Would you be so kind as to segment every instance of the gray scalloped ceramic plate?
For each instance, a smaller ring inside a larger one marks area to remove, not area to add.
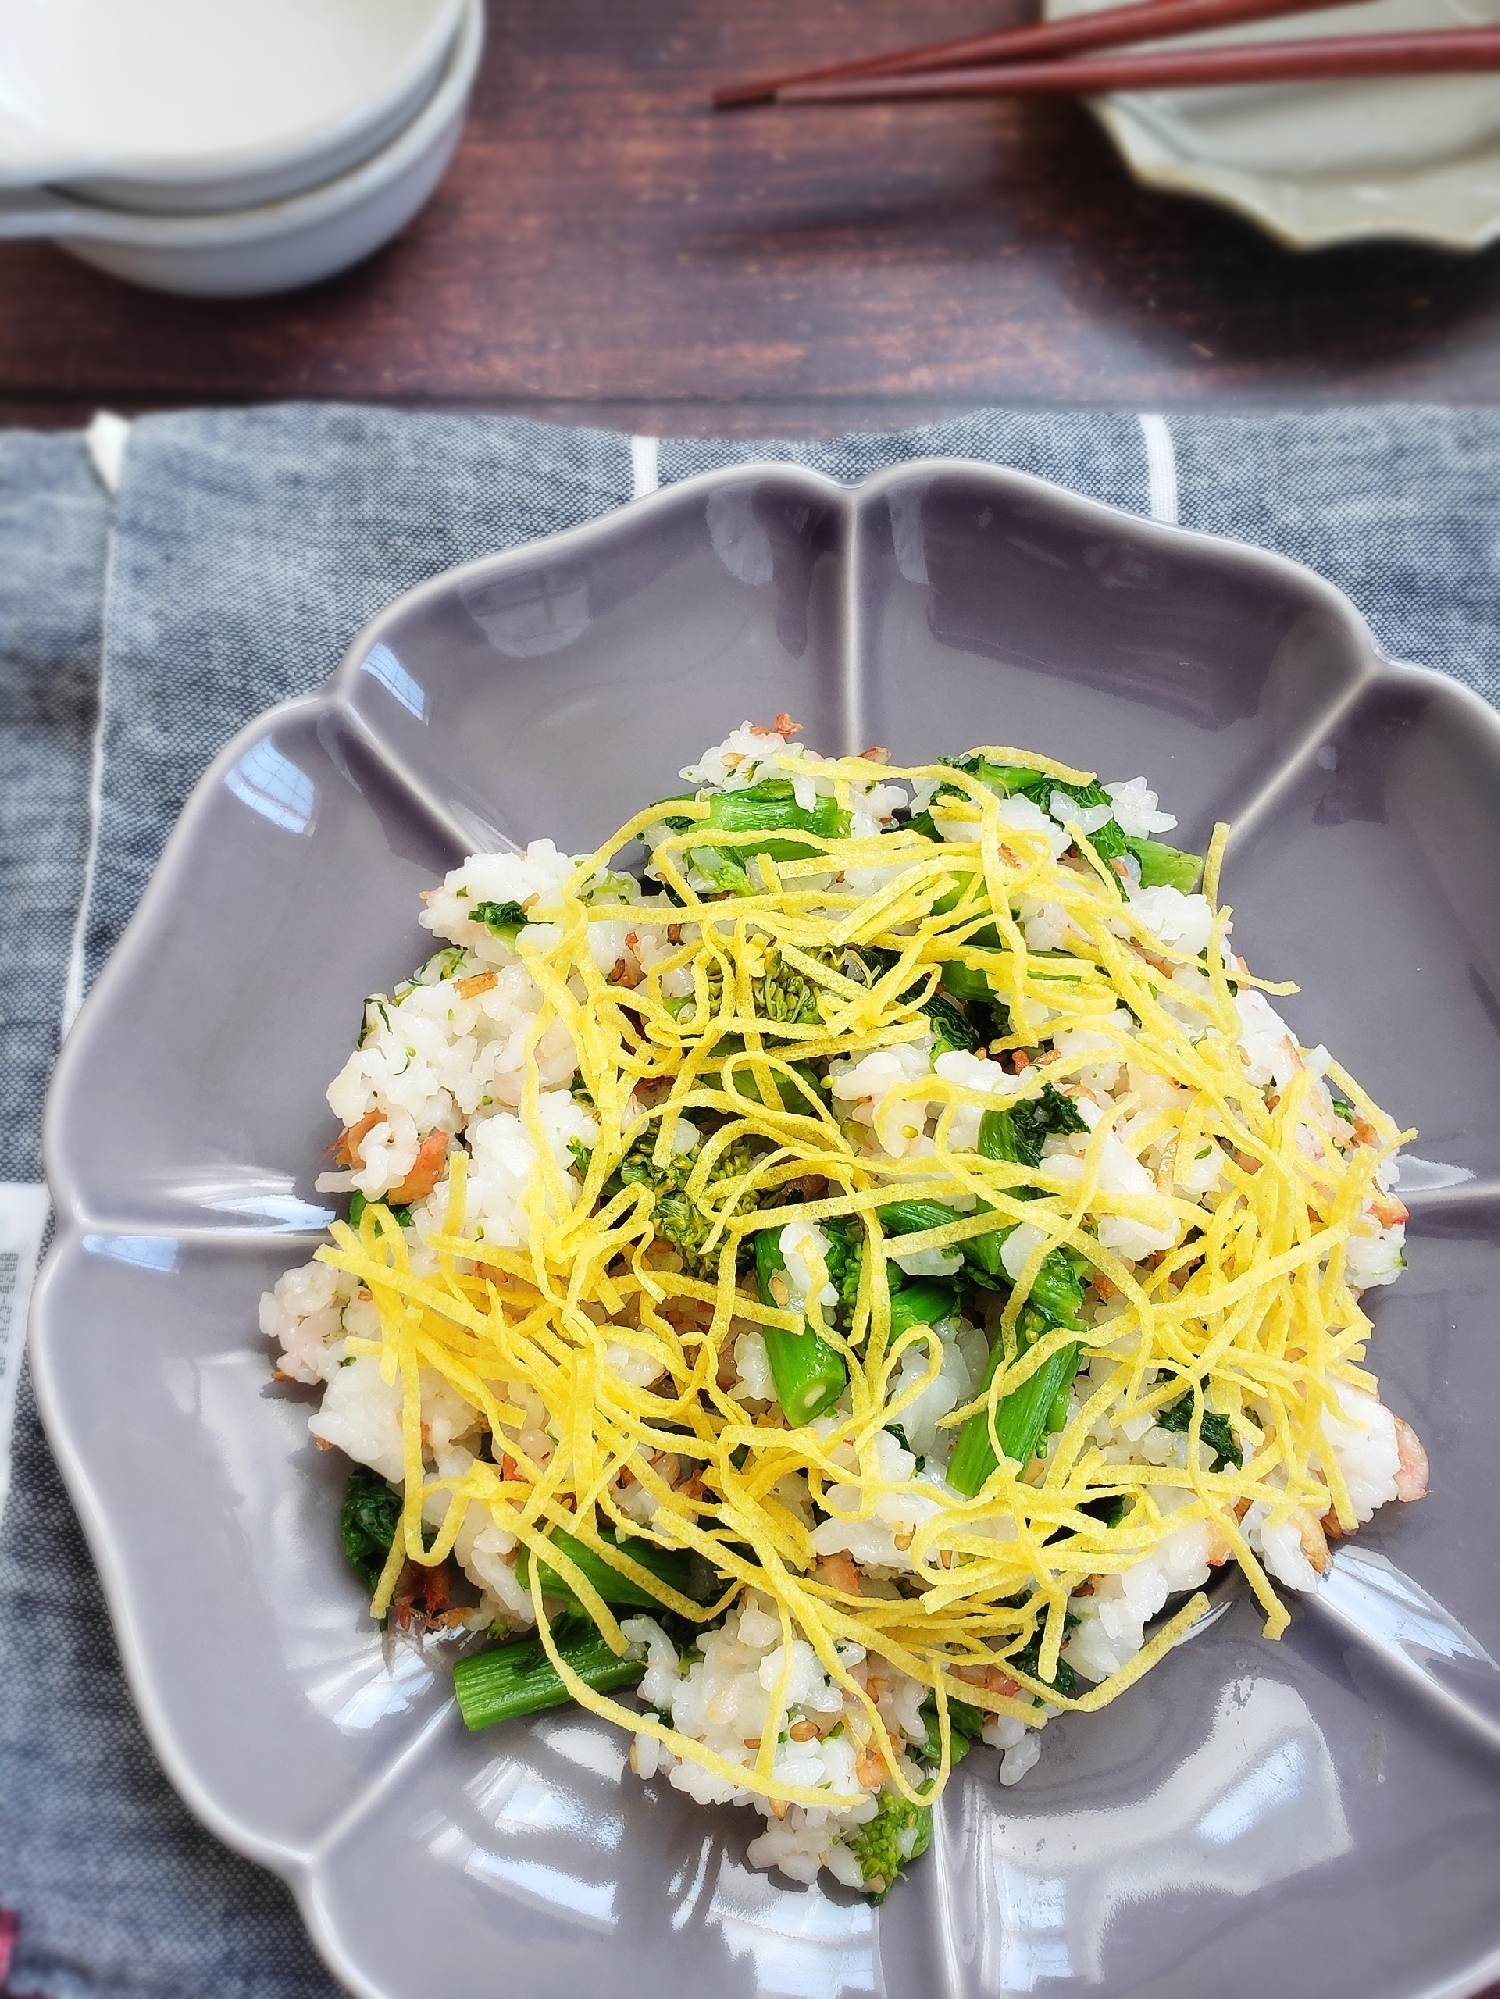
[[[1452,250],[1476,250],[1500,236],[1500,94],[1493,77],[1474,75],[1109,94],[1090,103],[1137,179],[1148,185],[1218,201],[1257,223],[1288,247],[1306,249],[1355,240],[1402,238]],[[1500,16],[1494,0],[1369,0],[1365,3],[1191,37],[1193,45],[1493,24]],[[1045,0],[1048,18],[1068,16],[1122,0]]]
[[[59,1232],[35,1301],[33,1360],[46,1423],[101,1569],[133,1687],[158,1754],[190,1806],[227,1841],[285,1876],[333,1970],[368,1999],[532,1999],[572,1992],[974,1999],[1033,1992],[1161,1999],[1428,1999],[1469,1993],[1500,1970],[1500,1622],[1492,1413],[1500,1398],[1492,1300],[1500,1283],[1500,719],[1453,682],[1383,661],[1350,604],[1312,574],[1261,552],[1152,525],[1009,471],[928,461],[846,488],[782,465],[690,480],[580,530],[440,576],[379,616],[322,691],[268,713],[206,773],[58,1065],[47,1136]],[[1414,1192],[1410,1274],[1378,1303],[1380,1373],[1432,1451],[1434,1496],[1380,1516],[1275,1646],[1241,1597],[1107,1713],[1054,1723],[1040,1765],[1016,1791],[996,1788],[992,1753],[972,1758],[943,1801],[933,1853],[882,1910],[748,1870],[745,1814],[707,1814],[627,1773],[621,1740],[575,1713],[476,1740],[461,1729],[440,1662],[401,1652],[388,1668],[335,1542],[338,1462],[309,1448],[305,1403],[271,1386],[254,1303],[281,1267],[305,1257],[324,1216],[312,1186],[331,1124],[321,1102],[369,990],[387,985],[421,955],[415,892],[471,846],[543,833],[587,847],[733,723],[788,708],[827,749],[883,742],[910,761],[980,740],[1029,745],[1114,774],[1153,773],[1193,843],[1221,816],[1237,822],[1225,881],[1252,960],[1304,982],[1292,1020],[1336,1049],[1441,1162]]]

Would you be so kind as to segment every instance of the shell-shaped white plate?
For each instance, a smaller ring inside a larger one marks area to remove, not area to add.
[[[1091,103],[1136,178],[1147,185],[1216,201],[1252,220],[1289,248],[1311,249],[1349,241],[1397,238],[1453,250],[1477,250],[1500,235],[1500,76],[1475,75],[1305,83],[1109,94]],[[1500,19],[1498,0],[1372,0],[1354,5],[1191,37],[1192,46],[1492,24]],[[1098,0],[1045,0],[1048,19],[1095,11]]]

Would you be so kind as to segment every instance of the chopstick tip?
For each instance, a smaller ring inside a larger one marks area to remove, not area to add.
[[[721,87],[713,91],[710,101],[712,108],[719,110],[737,109],[774,102],[776,93],[774,85],[758,82]]]

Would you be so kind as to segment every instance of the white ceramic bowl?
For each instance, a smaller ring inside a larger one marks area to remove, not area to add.
[[[0,188],[56,186],[125,208],[176,213],[247,208],[329,181],[391,140],[430,96],[455,38],[464,0],[44,0],[0,0]]]
[[[463,0],[459,31],[436,87],[413,119],[370,159],[311,190],[254,207],[211,214],[171,215],[134,213],[52,193],[0,196],[0,237],[49,237],[70,254],[122,278],[156,289],[189,295],[246,296],[282,291],[315,282],[359,261],[399,231],[429,197],[454,152],[483,44],[484,0]]]

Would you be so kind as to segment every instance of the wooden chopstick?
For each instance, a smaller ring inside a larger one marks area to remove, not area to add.
[[[711,98],[715,108],[736,108],[773,101],[780,93],[806,85],[865,77],[946,70],[977,63],[995,63],[1055,57],[1357,3],[1353,0],[1137,0],[1132,4],[1053,21],[904,49],[875,57],[722,88]]]
[[[904,75],[865,77],[786,86],[777,96],[778,103],[816,103],[1056,94],[1087,96],[1102,92],[1482,72],[1500,69],[1500,27],[1254,43],[964,68]]]

